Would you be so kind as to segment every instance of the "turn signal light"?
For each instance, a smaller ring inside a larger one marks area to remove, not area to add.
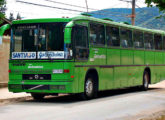
[[[64,69],[64,73],[69,73],[71,71],[68,69]]]
[[[72,78],[74,78],[73,74],[71,77]]]

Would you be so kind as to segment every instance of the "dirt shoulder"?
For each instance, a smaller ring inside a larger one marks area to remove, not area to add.
[[[147,115],[142,117],[143,118],[137,119],[140,120],[165,120],[165,110],[162,109],[162,110],[155,112],[154,113],[150,112],[151,113]],[[149,88],[154,88],[165,89],[165,80],[163,81],[162,81],[156,84],[150,85]]]
[[[162,81],[158,83],[150,85],[149,88],[160,88],[165,89],[165,80],[163,81]]]
[[[153,113],[153,114],[140,119],[138,120],[165,120],[165,111],[161,111],[159,112]]]

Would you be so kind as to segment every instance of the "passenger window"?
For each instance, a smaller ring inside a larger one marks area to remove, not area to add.
[[[94,23],[90,24],[90,41],[91,45],[104,45],[105,43],[105,34],[104,25],[96,24],[92,24]]]
[[[137,48],[144,48],[143,37],[143,32],[138,31],[134,31],[133,34],[134,47]]]
[[[162,50],[162,39],[161,35],[155,34],[154,37],[155,49],[158,50]]]
[[[119,47],[120,45],[120,41],[119,32],[119,28],[117,27],[113,27],[107,26],[106,29],[106,34],[107,44],[108,46]]]
[[[144,45],[145,49],[153,49],[153,35],[154,34],[146,33],[144,35]]]
[[[88,31],[87,27],[81,26],[74,26],[72,30],[72,41],[74,42],[75,50],[74,49],[75,58],[79,60],[79,59],[84,60],[88,59],[89,52],[88,47]]]
[[[121,37],[120,35],[121,45],[124,49],[125,48],[133,47],[132,35],[132,31],[124,28],[122,28],[120,29]]]

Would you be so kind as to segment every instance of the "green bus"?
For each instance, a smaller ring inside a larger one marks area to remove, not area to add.
[[[9,91],[14,93],[21,92],[31,93],[32,97],[35,99],[41,99],[47,95],[56,95],[60,93],[74,94],[78,93],[85,99],[90,99],[96,97],[98,92],[99,91],[124,88],[135,86],[140,86],[143,90],[147,90],[149,84],[153,84],[165,79],[165,33],[164,31],[148,29],[116,22],[106,19],[100,19],[82,15],[72,18],[35,19],[13,21],[11,27],[11,45],[9,65],[9,80],[8,85]]]

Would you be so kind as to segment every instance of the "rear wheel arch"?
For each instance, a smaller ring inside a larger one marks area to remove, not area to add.
[[[148,90],[149,85],[151,82],[151,78],[150,80],[151,76],[151,72],[149,67],[146,67],[144,70],[143,75],[142,88],[142,90],[146,90],[144,91]]]

